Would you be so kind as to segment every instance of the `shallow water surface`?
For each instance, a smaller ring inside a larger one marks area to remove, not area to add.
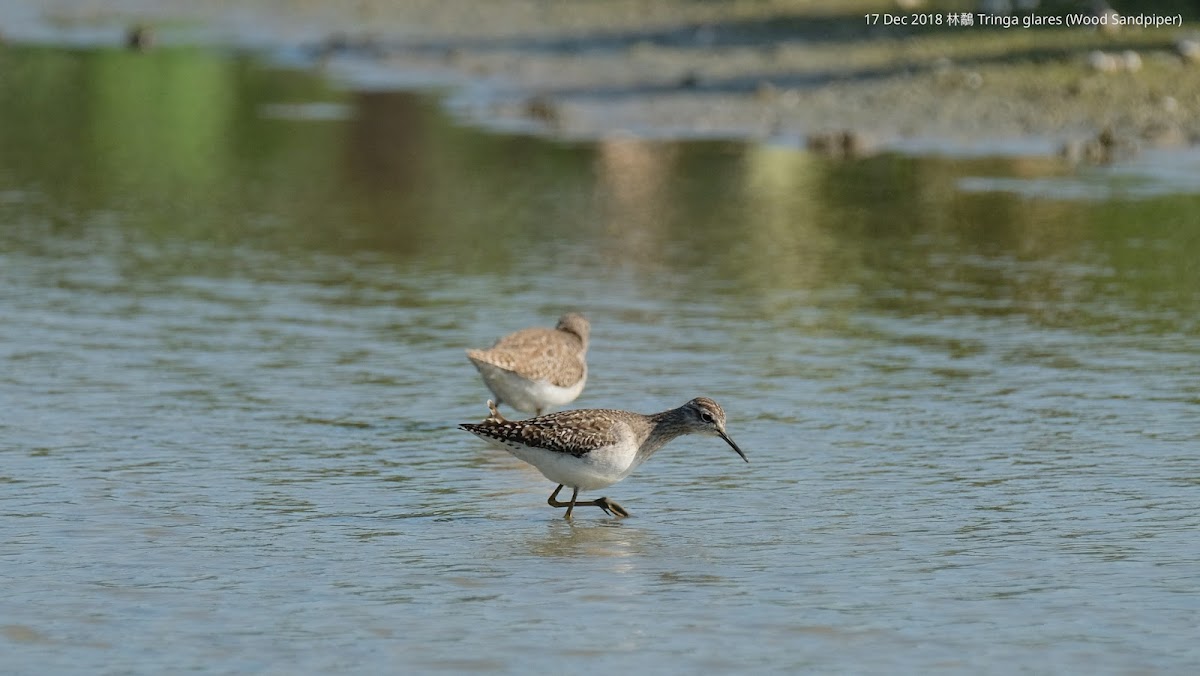
[[[1200,665],[1195,633],[1200,617],[1200,427],[1200,197],[1190,194],[1006,190],[1011,181],[1108,181],[1040,159],[882,157],[838,163],[770,145],[649,143],[628,138],[581,146],[481,133],[453,125],[427,97],[340,91],[310,76],[208,52],[0,50],[0,574],[0,638],[10,670],[64,673],[507,671],[656,669],[689,671],[1186,673]],[[722,402],[749,466],[717,439],[688,437],[669,445],[629,479],[605,491],[634,514],[618,521],[585,507],[571,524],[544,503],[553,486],[528,467],[454,427],[484,417],[487,393],[462,352],[522,326],[550,324],[565,309],[582,309],[594,322],[590,381],[577,406],[659,411],[703,394]]]

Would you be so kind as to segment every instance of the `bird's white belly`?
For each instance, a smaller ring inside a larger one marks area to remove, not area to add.
[[[561,387],[547,381],[532,381],[513,372],[487,363],[473,360],[488,388],[504,403],[520,411],[532,414],[540,412],[545,413],[548,409],[560,407],[573,401],[581,394],[586,382],[586,371],[577,383],[569,387]]]
[[[548,479],[556,483],[582,490],[594,490],[609,486],[625,478],[635,467],[636,447],[626,442],[596,449],[580,457],[511,442],[493,441],[500,446],[522,460],[534,466]]]

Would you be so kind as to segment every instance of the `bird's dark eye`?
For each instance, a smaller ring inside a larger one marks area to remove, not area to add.
[[[701,412],[700,416],[703,422],[712,423],[714,420],[713,416],[707,412]]]

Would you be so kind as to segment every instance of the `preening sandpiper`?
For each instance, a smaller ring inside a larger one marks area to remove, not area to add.
[[[622,480],[667,443],[681,435],[697,433],[718,436],[728,443],[742,459],[748,461],[745,455],[725,431],[725,412],[714,400],[704,397],[698,397],[677,408],[649,415],[614,409],[584,409],[565,411],[517,421],[503,419],[492,400],[488,402],[491,415],[481,423],[459,425],[464,429],[534,466],[545,476],[558,485],[547,502],[551,507],[566,507],[565,518],[570,519],[575,506],[598,506],[608,514],[622,517],[630,515],[623,507],[606,497],[584,502],[577,501],[579,491],[604,488]],[[574,490],[569,502],[559,502],[556,497],[565,485]]]
[[[583,390],[587,376],[586,358],[590,329],[589,321],[579,313],[569,313],[561,316],[555,329],[537,328],[525,329],[503,337],[487,350],[467,350],[467,356],[474,363],[488,388],[495,395],[497,404],[506,404],[522,412],[539,415],[550,409],[565,405],[575,400]]]

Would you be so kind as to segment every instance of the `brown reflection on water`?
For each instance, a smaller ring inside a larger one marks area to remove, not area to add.
[[[348,181],[365,195],[374,196],[384,193],[395,195],[410,195],[428,187],[432,169],[427,106],[423,106],[417,96],[372,91],[353,93],[351,102],[354,113],[350,122],[344,154]]]
[[[678,215],[669,190],[668,177],[676,171],[676,154],[670,144],[654,143],[631,138],[617,138],[598,142],[596,149],[596,191],[603,220],[604,252],[609,260],[642,267],[656,267],[662,263],[663,252],[670,242],[670,233],[666,225]]]

